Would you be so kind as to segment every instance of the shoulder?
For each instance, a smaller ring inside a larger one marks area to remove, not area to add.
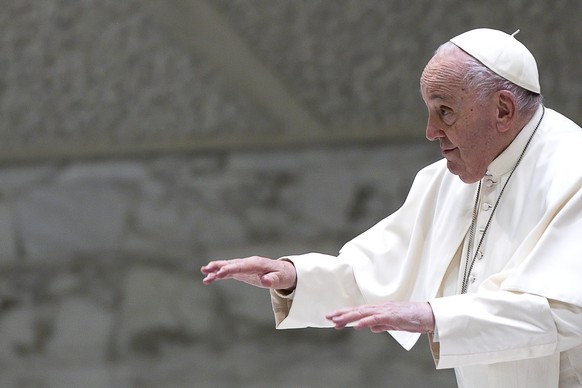
[[[543,161],[545,166],[550,166],[555,165],[564,168],[564,164],[568,165],[582,159],[582,129],[576,123],[552,109],[546,108],[545,116],[536,135],[531,145],[532,153]],[[575,168],[580,171],[579,165]]]
[[[573,154],[582,155],[582,153],[579,147],[582,143],[582,128],[565,116],[551,109],[546,108],[546,113],[539,130],[540,138],[537,144],[541,143],[547,148],[557,148],[565,151],[570,150],[578,149],[578,152],[573,152]]]
[[[539,130],[539,135],[532,144],[532,154],[528,161],[533,164],[537,180],[547,185],[546,189],[550,191],[553,186],[561,191],[570,189],[576,191],[582,190],[582,128],[568,118],[553,110],[546,108],[546,116]]]

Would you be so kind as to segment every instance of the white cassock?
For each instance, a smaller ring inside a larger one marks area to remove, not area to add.
[[[444,159],[419,171],[403,207],[345,245],[337,257],[315,253],[287,257],[296,267],[298,279],[294,293],[287,299],[272,291],[272,301],[278,328],[333,327],[325,315],[339,308],[392,301],[430,301],[436,321],[436,334],[430,337],[433,354],[437,368],[454,368],[459,386],[469,388],[526,388],[582,387],[582,128],[555,111],[546,108],[544,117],[525,154],[506,187],[486,233],[473,267],[467,277],[468,293],[460,294],[478,183],[466,184],[447,170]],[[473,247],[477,246],[496,200],[542,114],[542,107],[507,149],[493,161],[481,183]],[[399,332],[389,332],[404,347],[410,350],[421,334]]]

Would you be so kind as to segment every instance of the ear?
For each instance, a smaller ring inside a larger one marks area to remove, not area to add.
[[[506,132],[511,129],[511,128],[516,116],[516,100],[514,94],[506,90],[502,90],[498,92],[497,91],[496,112],[497,128],[499,132]]]

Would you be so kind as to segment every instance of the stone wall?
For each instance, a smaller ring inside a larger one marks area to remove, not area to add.
[[[467,29],[485,25],[506,30],[521,28],[520,36],[537,56],[547,104],[580,121],[581,92],[581,1],[491,3],[453,0],[435,2],[368,0],[188,0],[171,2],[126,0],[42,1],[17,0],[5,3],[0,18],[0,136],[0,387],[377,387],[452,387],[451,371],[436,371],[424,340],[408,354],[388,336],[348,330],[275,330],[267,292],[226,281],[203,287],[198,268],[210,259],[258,254],[272,256],[313,251],[336,253],[343,243],[400,207],[416,171],[439,156],[435,146],[422,140],[425,110],[418,95],[418,76],[431,51],[444,40]],[[233,45],[237,54],[217,53],[190,43],[188,20],[200,20],[199,10],[206,10],[218,24],[202,33],[221,31],[220,42]],[[304,118],[320,131],[315,145],[311,133],[297,124]],[[274,107],[268,96],[280,96],[284,109]],[[350,145],[333,140],[347,136],[359,140]],[[188,17],[173,24],[167,16],[179,17],[181,12]]]
[[[436,376],[426,345],[409,355],[387,336],[329,330],[275,331],[267,292],[227,281],[203,287],[198,268],[209,259],[235,257],[252,253],[275,257],[314,250],[335,254],[345,240],[359,233],[399,206],[416,170],[436,157],[433,147],[425,144],[261,152],[233,152],[226,155],[169,156],[137,160],[122,160],[6,167],[0,170],[2,227],[0,231],[2,270],[0,277],[2,306],[0,318],[0,386],[46,386],[151,387],[194,386],[375,386],[384,381],[446,381],[451,375],[443,371]]]
[[[520,28],[519,38],[532,50],[539,63],[542,89],[549,106],[580,122],[582,59],[580,48],[582,3],[576,0],[545,2],[515,1],[495,7],[480,1],[443,0],[438,2],[369,0],[184,0],[167,3],[159,0],[11,1],[6,3],[0,17],[2,56],[0,63],[0,160],[101,156],[156,153],[161,151],[196,150],[211,142],[216,150],[227,144],[260,144],[265,137],[282,144],[291,137],[296,142],[332,142],[335,138],[363,133],[369,141],[422,140],[425,109],[418,92],[418,77],[434,49],[449,38],[472,27],[487,26],[512,32]],[[213,17],[213,25],[203,25],[202,11]],[[314,130],[301,127],[310,124]]]

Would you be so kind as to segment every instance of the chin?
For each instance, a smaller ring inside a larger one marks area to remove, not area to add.
[[[461,181],[467,184],[471,184],[480,181],[484,174],[472,174],[464,170],[461,170],[457,168],[454,167],[456,166],[449,161],[448,160],[447,166],[448,170],[453,174],[458,176]]]
[[[458,176],[460,180],[467,184],[470,184],[478,182],[482,179],[485,174],[477,174],[473,173],[473,174],[467,172],[464,172],[460,173],[453,173]]]
[[[464,177],[460,175],[458,175],[461,181],[467,184],[470,184],[475,183],[481,180],[481,178],[468,177]]]

